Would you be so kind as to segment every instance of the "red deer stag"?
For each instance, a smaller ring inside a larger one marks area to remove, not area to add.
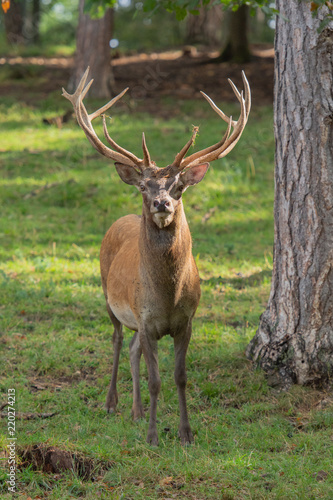
[[[175,381],[178,392],[180,412],[179,436],[183,444],[193,442],[193,437],[188,418],[185,393],[186,379],[185,358],[191,335],[192,320],[200,300],[200,287],[198,271],[192,253],[192,242],[182,203],[182,193],[190,186],[199,183],[206,173],[210,162],[227,155],[237,143],[247,123],[251,102],[249,85],[243,72],[242,76],[245,90],[245,96],[229,81],[242,109],[237,122],[225,115],[208,96],[202,93],[214,110],[228,125],[225,135],[218,143],[185,157],[194,141],[198,128],[194,128],[192,136],[170,165],[160,169],[151,158],[142,134],[143,160],[118,145],[109,135],[103,114],[104,134],[111,148],[107,147],[97,136],[92,125],[92,120],[101,115],[123,96],[126,89],[100,109],[89,115],[83,103],[84,98],[92,83],[85,85],[88,74],[88,67],[74,95],[70,95],[63,88],[63,95],[71,101],[79,124],[95,149],[108,158],[115,161],[115,167],[121,179],[126,183],[135,186],[142,194],[142,216],[128,215],[119,219],[110,227],[103,240],[100,253],[100,262],[102,282],[108,313],[114,326],[113,342],[114,348],[112,378],[106,401],[106,410],[110,413],[115,411],[118,400],[116,385],[120,351],[123,343],[122,324],[135,332],[130,344],[130,359],[133,382],[133,402],[132,413],[134,420],[145,416],[140,394],[139,373],[140,358],[143,353],[148,370],[148,384],[150,396],[150,415],[147,442],[153,445],[158,445],[158,436],[156,423],[157,401],[161,383],[158,366],[158,340],[167,335],[173,336],[175,353]]]

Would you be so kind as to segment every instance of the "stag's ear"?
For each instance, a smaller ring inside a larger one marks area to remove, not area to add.
[[[184,183],[186,186],[193,185],[197,184],[198,183],[202,180],[206,173],[208,169],[209,165],[209,163],[205,163],[203,164],[191,167],[186,170],[182,173],[181,174],[181,179]]]
[[[121,179],[126,183],[132,185],[138,185],[142,177],[142,174],[137,171],[133,166],[120,163],[116,162],[115,165],[117,171]]]

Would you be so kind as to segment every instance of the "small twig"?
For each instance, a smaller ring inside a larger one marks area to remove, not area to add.
[[[48,183],[41,187],[36,189],[25,195],[24,195],[23,199],[25,199],[25,200],[35,196],[41,192],[47,189],[49,189],[59,185],[59,182],[53,182],[55,183],[48,184]]]
[[[213,215],[217,209],[216,205],[215,207],[209,209],[209,211],[202,217],[201,222],[202,223],[206,223]]]
[[[16,418],[19,420],[26,420],[41,419],[50,418],[58,414],[56,412],[50,413],[23,413],[19,412],[17,413],[16,414]],[[8,414],[5,412],[1,412],[0,414],[1,418],[6,418]]]

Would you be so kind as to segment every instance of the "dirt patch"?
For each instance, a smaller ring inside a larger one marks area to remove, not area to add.
[[[116,463],[112,461],[107,461],[103,462],[94,460],[86,457],[78,453],[74,453],[41,443],[22,449],[18,449],[18,455],[21,460],[20,468],[25,468],[32,466],[32,470],[37,470],[46,473],[58,474],[69,470],[73,471],[80,477],[85,480],[93,479],[94,476],[102,473],[112,468]]]
[[[112,64],[117,92],[128,86],[130,88],[128,95],[138,108],[153,113],[160,112],[160,97],[165,96],[170,97],[174,100],[203,99],[198,91],[203,90],[214,99],[221,101],[230,101],[235,102],[235,97],[227,81],[229,77],[238,86],[243,87],[241,79],[241,70],[244,70],[251,85],[253,105],[272,105],[273,98],[274,54],[272,48],[252,47],[253,58],[250,62],[242,65],[231,63],[215,63],[214,58],[219,54],[212,52],[199,52],[195,50],[181,50],[148,54],[138,54],[114,59]],[[29,104],[37,104],[39,100],[45,98],[52,92],[61,92],[62,87],[66,87],[68,82],[73,60],[64,58],[0,58],[0,72],[4,67],[8,78],[0,79],[0,91],[2,95],[18,95],[18,99],[25,101]],[[22,85],[29,88],[29,92],[22,92]],[[9,75],[20,75],[15,79]]]

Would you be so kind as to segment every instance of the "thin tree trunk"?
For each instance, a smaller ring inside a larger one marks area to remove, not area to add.
[[[89,15],[84,13],[84,0],[80,0],[79,9],[79,21],[77,31],[77,45],[73,71],[68,86],[70,91],[75,91],[82,76],[87,67],[90,66],[90,72],[89,77],[94,78],[94,83],[89,91],[89,95],[101,98],[109,97],[112,91],[113,83],[111,63],[111,54],[109,42],[112,36],[112,29],[113,11],[109,8],[101,19],[91,19]]]
[[[24,36],[23,32],[24,24],[22,9],[23,3],[16,0],[11,0],[10,7],[8,11],[4,17],[5,30],[6,34],[6,39],[9,44],[24,44]]]
[[[249,62],[251,58],[248,39],[248,29],[249,7],[246,5],[241,5],[236,12],[229,12],[229,23],[228,21],[229,28],[228,39],[225,47],[222,52],[221,56],[218,57],[221,62],[230,61],[241,63]]]
[[[186,21],[186,43],[193,44],[200,43],[210,47],[217,47],[220,43],[223,13],[221,5],[213,5],[208,7],[201,7],[198,15],[189,14]]]
[[[38,43],[40,39],[39,34],[40,14],[40,0],[33,0],[32,7],[32,39],[33,43],[37,44]]]
[[[277,7],[283,16],[277,16],[275,51],[275,136],[276,140],[275,201],[274,213],[275,219],[274,260],[272,288],[267,308],[261,317],[257,333],[247,348],[247,355],[259,364],[268,374],[270,383],[285,388],[294,383],[304,384],[325,383],[333,372],[333,91],[333,26],[329,26],[321,34],[317,31],[320,20],[312,17],[309,2],[299,2],[295,0],[277,0]],[[318,16],[323,17],[327,11],[325,7]]]

